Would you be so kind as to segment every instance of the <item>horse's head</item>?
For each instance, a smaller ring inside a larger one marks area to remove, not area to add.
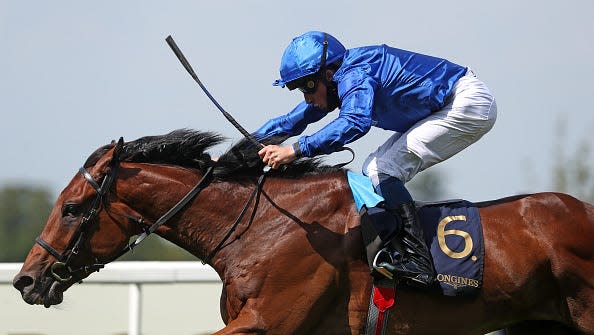
[[[125,247],[133,233],[131,225],[125,217],[130,217],[130,209],[117,199],[114,191],[120,153],[123,147],[123,138],[115,145],[107,146],[96,152],[95,162],[89,162],[91,158],[61,193],[40,236],[36,239],[36,243],[30,251],[19,274],[15,276],[13,284],[21,293],[24,300],[30,304],[42,304],[48,307],[62,302],[63,292],[73,284],[85,278],[91,273],[97,271],[107,263],[117,256],[119,251]]]

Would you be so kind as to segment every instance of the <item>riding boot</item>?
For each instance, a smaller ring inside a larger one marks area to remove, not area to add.
[[[383,267],[397,277],[405,278],[423,286],[429,286],[434,282],[436,275],[433,264],[431,255],[424,239],[424,235],[419,221],[414,202],[408,202],[397,205],[396,211],[402,220],[403,228],[402,234],[391,241],[388,249],[392,256],[393,263],[381,263],[377,265]]]
[[[401,233],[390,239],[385,248],[378,253],[374,261],[374,267],[375,271],[391,279],[395,277],[409,280],[414,284],[424,287],[431,285],[434,281],[436,276],[430,253],[426,244],[414,202],[401,181],[396,178],[380,174],[380,182],[375,190],[384,197],[387,207],[396,212],[401,221],[402,229]]]

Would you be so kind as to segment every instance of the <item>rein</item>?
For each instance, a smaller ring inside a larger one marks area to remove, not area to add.
[[[208,256],[201,262],[206,265],[220,250],[224,248],[225,244],[232,234],[237,228],[241,222],[246,212],[252,201],[256,198],[256,201],[254,206],[254,210],[250,219],[250,223],[253,219],[255,214],[255,210],[257,209],[261,192],[263,182],[267,172],[266,170],[258,179],[256,187],[251,194],[239,215],[232,226],[229,230],[224,237]]]
[[[210,166],[199,182],[173,207],[148,228],[143,224],[145,220],[127,216],[129,219],[140,224],[143,228],[143,233],[137,237],[135,241],[122,250],[112,261],[122,256],[132,250],[159,227],[180,211],[184,206],[211,183],[214,167]],[[232,234],[237,228],[241,222],[251,203],[257,194],[255,209],[257,207],[259,196],[266,173],[265,171],[258,179],[255,187],[242,210],[232,226],[225,236],[207,257],[201,262],[204,264],[208,263],[220,250],[224,248],[225,244]]]
[[[104,198],[109,192],[114,182],[119,162],[119,155],[123,145],[123,140],[121,137],[114,150],[109,172],[104,178],[100,185],[84,167],[79,168],[79,172],[88,183],[92,186],[96,193],[90,207],[81,220],[63,252],[60,252],[39,235],[34,241],[57,260],[50,266],[50,272],[53,278],[60,282],[69,282],[78,271],[87,275],[93,272],[98,271],[107,264],[119,258],[132,250],[182,209],[213,181],[214,166],[210,165],[196,185],[180,200],[160,218],[148,227],[144,219],[126,214],[120,214],[130,221],[139,225],[142,231],[132,243],[131,242],[109,261],[101,262],[95,257],[95,263],[72,269],[72,257],[79,254],[81,247],[87,239],[87,231],[90,222],[95,220],[104,204]],[[255,187],[237,218],[223,238],[209,254],[202,260],[203,264],[209,263],[216,254],[226,246],[228,241],[242,221],[250,206],[255,198],[255,203],[250,222],[251,223],[255,216],[264,180],[269,170],[264,170],[258,179]],[[335,167],[343,167],[354,159],[354,151],[346,146],[337,151],[348,150],[353,156],[350,161],[335,165]]]
[[[133,249],[144,240],[147,236],[151,234],[162,225],[181,210],[184,206],[211,183],[212,179],[212,174],[214,170],[214,166],[210,166],[197,184],[175,205],[148,228],[143,225],[144,221],[143,219],[139,219],[128,216],[130,220],[140,223],[143,228],[143,233],[137,237],[135,241],[126,247],[117,255],[116,255],[112,261],[122,256]]]

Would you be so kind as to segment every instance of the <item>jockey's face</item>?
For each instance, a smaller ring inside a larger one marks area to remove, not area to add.
[[[327,89],[327,87],[322,80],[318,80],[316,83],[314,92],[303,93],[304,99],[307,103],[328,112]],[[332,80],[333,72],[332,70],[326,70],[326,77],[328,81]]]

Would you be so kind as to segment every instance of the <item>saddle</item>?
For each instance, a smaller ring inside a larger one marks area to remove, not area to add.
[[[438,291],[447,296],[455,296],[476,294],[482,285],[484,254],[484,247],[482,229],[478,209],[473,203],[463,200],[450,200],[430,203],[424,202],[415,202],[426,242],[431,254],[437,275]],[[374,260],[382,248],[394,238],[398,238],[399,224],[399,217],[382,206],[383,199],[374,192],[371,182],[368,177],[349,171],[347,174],[355,202],[360,213],[363,238],[369,266],[372,273]],[[375,278],[375,283],[379,282],[379,278]]]

